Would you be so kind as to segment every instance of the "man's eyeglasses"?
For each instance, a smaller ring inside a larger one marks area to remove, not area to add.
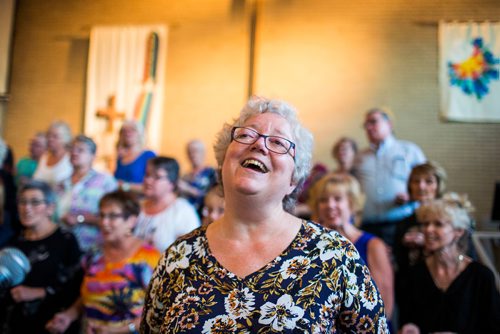
[[[25,206],[30,205],[34,207],[36,207],[46,203],[47,202],[43,199],[20,199],[18,202],[19,205]]]
[[[270,136],[261,134],[254,130],[250,128],[244,127],[233,127],[231,133],[231,139],[239,143],[250,145],[256,142],[260,137],[264,138],[265,147],[269,150],[275,153],[280,154],[286,154],[290,152],[290,155],[295,159],[295,143],[285,138],[278,136]]]
[[[107,219],[112,220],[116,220],[121,218],[125,218],[125,215],[122,213],[108,213],[110,214],[103,213],[99,213],[99,218],[102,220]]]

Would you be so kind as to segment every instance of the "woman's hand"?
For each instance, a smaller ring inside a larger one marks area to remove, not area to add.
[[[62,312],[60,312],[55,314],[53,318],[46,324],[45,328],[51,333],[57,334],[60,333],[64,333],[69,327],[73,321],[73,319],[71,315],[66,311]]]
[[[424,237],[423,233],[416,231],[410,231],[406,233],[405,232],[403,239],[403,244],[408,247],[414,248],[421,247],[424,245]]]
[[[10,293],[14,301],[17,303],[35,300],[44,298],[46,295],[45,289],[43,288],[28,287],[26,286],[21,285],[15,287],[10,290]]]

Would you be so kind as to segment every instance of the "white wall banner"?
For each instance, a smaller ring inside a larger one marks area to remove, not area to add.
[[[167,27],[163,25],[152,25],[148,26],[94,26],[91,31],[87,78],[86,105],[85,110],[84,133],[95,140],[98,146],[96,165],[102,169],[111,168],[116,158],[116,145],[119,129],[124,119],[134,119],[142,122],[146,131],[146,147],[158,151],[161,141],[161,131],[166,53]]]
[[[439,22],[439,49],[440,53],[439,70],[439,78],[441,94],[441,114],[444,119],[452,121],[471,122],[500,122],[500,23],[493,23],[489,22],[479,23],[469,22],[465,23],[449,22]]]

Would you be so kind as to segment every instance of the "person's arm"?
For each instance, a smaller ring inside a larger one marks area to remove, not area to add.
[[[378,238],[373,238],[368,245],[368,257],[369,269],[373,279],[379,290],[384,302],[386,314],[388,319],[391,319],[394,306],[394,283],[393,270],[390,259],[390,251],[382,240]]]
[[[49,332],[54,333],[63,333],[70,327],[71,323],[78,319],[81,315],[83,310],[83,306],[80,298],[74,302],[69,308],[61,312],[56,313],[51,320],[48,321],[45,327]]]
[[[32,287],[21,285],[11,288],[10,292],[12,299],[17,303],[31,301],[39,299],[44,299],[47,295],[46,289],[38,287]]]

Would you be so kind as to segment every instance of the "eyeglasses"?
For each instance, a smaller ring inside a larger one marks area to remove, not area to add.
[[[18,202],[19,205],[25,206],[30,205],[34,207],[36,207],[46,203],[47,202],[43,199],[20,199]]]
[[[286,154],[291,151],[290,155],[295,159],[295,143],[285,138],[278,136],[270,136],[261,134],[254,130],[250,128],[244,127],[233,127],[231,133],[231,139],[235,141],[246,145],[250,145],[256,142],[260,137],[264,138],[265,147],[269,150],[275,153],[280,154]]]
[[[108,213],[110,214],[102,213],[103,212],[99,213],[99,218],[102,220],[107,219],[112,220],[116,220],[121,218],[125,218],[125,215],[122,213]]]

